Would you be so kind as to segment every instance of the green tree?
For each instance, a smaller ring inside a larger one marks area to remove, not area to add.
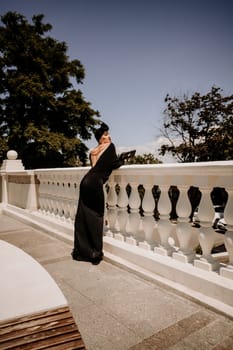
[[[131,159],[126,163],[128,164],[156,164],[163,163],[155,157],[152,153],[145,153],[142,155],[136,155]]]
[[[169,152],[180,161],[185,162],[225,160],[233,159],[233,95],[229,96],[222,96],[222,90],[217,87],[212,87],[209,93],[202,95],[196,91],[190,98],[186,95],[181,98],[166,96],[165,101],[167,106],[164,112],[164,119],[162,133],[170,143],[163,144],[160,149],[160,155],[164,155]]]
[[[9,12],[1,16],[0,37],[0,132],[1,141],[0,162],[4,158],[7,150],[12,149],[17,151],[26,168],[75,166],[78,160],[85,164],[87,157],[87,148],[83,141],[89,140],[98,122],[99,113],[91,108],[90,103],[85,100],[81,91],[74,88],[73,83],[81,84],[85,76],[84,68],[79,60],[69,60],[66,43],[57,41],[47,34],[53,27],[49,24],[43,23],[43,14],[33,16],[30,24],[23,15],[13,12]]]

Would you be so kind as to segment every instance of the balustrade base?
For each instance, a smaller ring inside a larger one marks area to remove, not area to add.
[[[110,261],[125,268],[133,271],[137,274],[141,274],[146,278],[158,281],[178,290],[216,309],[233,317],[233,301],[232,296],[233,286],[233,282],[230,278],[227,283],[223,277],[215,273],[195,268],[192,264],[185,264],[178,261],[167,256],[163,256],[156,254],[152,251],[146,251],[138,246],[134,246],[130,245],[125,242],[116,241],[115,239],[104,237],[104,244],[105,260]]]
[[[172,256],[172,255],[175,250],[174,248],[170,247],[165,247],[167,248],[160,246],[162,247],[155,247],[154,250],[155,253],[163,256]]]
[[[105,236],[113,238],[113,233],[110,231],[106,231],[104,234]]]
[[[174,259],[184,263],[190,263],[194,261],[195,255],[195,254],[191,252],[191,253],[175,252],[172,255],[172,256]]]
[[[126,237],[126,243],[129,244],[133,246],[137,246],[137,241],[134,237],[130,236],[131,237]]]
[[[121,233],[117,233],[115,234],[114,235],[114,239],[118,240],[119,241],[124,242],[125,240],[124,234],[123,236]]]
[[[218,270],[220,265],[219,264],[218,262],[209,262],[206,260],[201,260],[201,257],[199,261],[199,259],[195,259],[194,262],[194,266],[204,270],[207,271],[216,271]]]
[[[223,277],[229,278],[229,279],[233,280],[233,265],[231,266],[221,267],[220,270],[220,275]]]
[[[151,245],[145,241],[143,242],[139,242],[139,247],[142,249],[149,251],[151,250]]]

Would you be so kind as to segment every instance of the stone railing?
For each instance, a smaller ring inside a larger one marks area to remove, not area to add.
[[[150,257],[155,262],[178,266],[192,267],[201,277],[201,270],[233,282],[233,161],[215,162],[176,164],[139,165],[124,166],[113,172],[105,188],[106,205],[105,218],[104,239],[105,247],[109,252],[124,258],[133,251],[145,258]],[[8,204],[23,208],[41,218],[46,218],[55,222],[70,226],[71,241],[73,237],[72,229],[76,211],[79,194],[79,185],[82,178],[89,168],[81,168],[41,169],[23,173],[1,171],[2,179],[2,202],[7,198]],[[215,211],[212,199],[215,188],[225,189],[226,205],[223,213],[227,229],[225,233],[219,233],[212,227],[215,216]],[[198,208],[199,227],[194,226],[190,219],[197,204]],[[213,254],[213,246],[225,244],[225,253]],[[193,188],[200,196],[200,201],[193,204]],[[164,277],[175,280],[175,276],[167,276],[164,271]],[[137,258],[129,258],[130,262],[137,263]],[[233,294],[228,297],[232,299],[230,303],[233,309]],[[29,196],[37,196],[30,203]],[[155,272],[161,274],[161,269]],[[26,181],[25,176],[31,180]],[[143,267],[148,267],[146,262]]]
[[[105,188],[106,202],[106,220],[105,235],[132,245],[136,245],[145,250],[151,250],[158,254],[168,256],[183,262],[190,262],[199,267],[211,270],[218,270],[219,264],[211,255],[212,248],[219,243],[225,243],[229,258],[229,263],[233,264],[231,237],[231,230],[233,226],[233,162],[217,162],[182,164],[170,164],[127,166],[113,172]],[[82,178],[89,168],[52,169],[47,169],[31,171],[9,172],[2,175],[2,182],[7,189],[2,188],[2,195],[7,198],[9,204],[25,209],[37,210],[42,214],[64,222],[74,222],[79,192],[79,185]],[[214,206],[211,200],[211,193],[215,187],[225,188],[228,195],[224,216],[228,229],[225,235],[216,233],[212,226],[215,215]],[[198,208],[198,217],[200,221],[200,228],[193,227],[190,222],[190,216],[193,210],[188,190],[193,187],[198,188],[201,193],[201,198]],[[202,256],[197,258],[196,250],[197,246],[201,246]],[[179,198],[173,201],[173,194]]]
[[[208,262],[208,268],[216,270],[216,265],[211,256],[211,251],[217,239],[221,241],[222,234],[217,234],[212,227],[215,215],[214,206],[211,200],[211,193],[215,187],[225,188],[228,195],[227,204],[224,213],[225,220],[228,227],[233,226],[233,162],[211,162],[213,163],[158,165],[126,166],[113,172],[105,188],[106,200],[106,235],[133,245],[138,245],[145,250],[153,250],[159,254],[171,256],[176,259],[189,263],[195,259],[195,249],[200,243],[203,253],[202,262]],[[38,192],[39,210],[46,215],[50,215],[62,220],[73,221],[75,216],[79,191],[80,180],[88,169],[84,168],[74,169],[38,170],[34,171],[40,184]],[[200,190],[201,198],[198,210],[198,216],[200,220],[200,229],[198,230],[190,224],[190,216],[192,212],[192,205],[188,191],[194,186]],[[178,193],[178,202],[173,204],[171,186],[176,189],[174,193]],[[176,216],[171,218],[172,206]],[[196,263],[200,266],[200,259]]]

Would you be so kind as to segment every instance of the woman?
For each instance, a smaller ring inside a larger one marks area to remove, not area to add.
[[[103,186],[108,179],[112,171],[124,164],[125,155],[121,155],[119,158],[117,157],[115,147],[110,138],[108,126],[103,122],[100,127],[95,133],[95,137],[99,145],[90,152],[90,159],[92,167],[84,177],[80,184],[80,194],[77,212],[75,219],[74,248],[72,254],[73,260],[84,261],[88,261],[94,264],[99,264],[103,257],[103,228],[104,206],[104,197]]]

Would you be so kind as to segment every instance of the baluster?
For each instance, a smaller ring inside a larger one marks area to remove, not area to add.
[[[129,198],[129,203],[130,211],[126,228],[126,230],[129,235],[130,236],[126,237],[126,242],[132,245],[137,245],[137,238],[139,230],[141,218],[139,212],[141,201],[140,196],[138,190],[138,185],[136,182],[132,182],[131,184],[130,182],[131,188],[131,192]]]
[[[74,182],[74,190],[73,205],[74,219],[75,221],[75,217],[77,212],[79,197],[80,185],[80,177],[75,177]]]
[[[60,194],[59,198],[60,204],[62,210],[61,211],[61,217],[62,221],[65,221],[66,217],[66,203],[65,199],[66,195],[65,197],[66,187],[66,179],[64,175],[65,174],[61,174],[61,179]]]
[[[60,198],[62,205],[63,211],[62,220],[65,221],[66,221],[67,215],[67,201],[65,197],[65,193],[66,185],[65,179],[63,177],[62,189],[61,198]]]
[[[59,219],[65,221],[71,221],[71,198],[70,200],[71,194],[70,175],[66,175],[62,173],[60,174],[56,173],[52,173],[50,177],[50,182],[48,190],[49,199],[50,215],[54,217],[55,219]]]
[[[46,175],[44,177],[44,190],[45,206],[45,214],[48,215],[49,215],[49,177],[50,176]]]
[[[69,218],[70,213],[69,210],[69,186],[68,177],[66,176],[64,176],[64,183],[62,197],[64,212],[64,219],[67,221]]]
[[[169,219],[169,215],[171,208],[171,204],[170,199],[168,193],[169,185],[160,185],[161,194],[158,203],[158,210],[160,215],[160,219],[157,223],[158,233],[159,233],[160,241],[159,247],[154,247],[154,252],[158,254],[167,256],[171,256],[175,249],[170,245],[168,240],[171,234],[172,228],[172,226]]]
[[[180,193],[179,196],[176,208],[176,211],[178,215],[178,221],[176,225],[176,235],[178,239],[179,243],[179,247],[178,252],[173,252],[173,258],[182,262],[191,262],[194,260],[195,256],[194,248],[198,245],[198,234],[194,235],[197,230],[194,231],[189,222],[189,216],[191,212],[191,204],[188,197],[188,187],[190,186],[184,185],[180,185],[179,188]]]
[[[52,174],[48,174],[47,179],[45,191],[45,193],[47,204],[47,213],[49,216],[54,215],[55,215],[54,206],[54,202],[53,198],[54,194],[54,176]]]
[[[74,216],[73,209],[73,180],[72,175],[69,175],[68,178],[68,187],[67,191],[68,205],[68,222],[72,223],[73,221],[73,214]]]
[[[46,189],[46,193],[45,193],[47,205],[47,210],[46,214],[50,216],[52,212],[51,198],[52,192],[51,185],[51,181],[50,176],[47,176]]]
[[[62,220],[63,214],[63,204],[61,199],[62,187],[62,183],[60,178],[59,180],[60,176],[57,176],[56,190],[57,196],[57,207],[58,217],[61,221]]]
[[[61,214],[62,212],[61,219],[63,221],[67,220],[66,219],[67,211],[66,191],[66,187],[67,183],[66,181],[66,177],[62,172],[61,174],[61,181],[60,194],[60,198],[59,198],[61,205],[62,209]]]
[[[44,213],[45,209],[44,196],[44,182],[42,177],[39,173],[38,175],[39,183],[39,189],[38,187],[39,195],[39,212]]]
[[[110,180],[108,184],[109,186],[109,190],[107,196],[107,215],[106,213],[107,220],[107,224],[108,228],[106,234],[107,236],[112,237],[113,237],[113,233],[115,233],[116,229],[115,225],[116,225],[117,210],[116,206],[117,202],[117,196],[115,188],[115,182],[112,181],[114,180]]]
[[[155,220],[153,216],[154,212],[155,205],[155,201],[152,192],[153,183],[152,185],[149,180],[148,183],[144,184],[145,192],[142,202],[142,207],[144,216],[142,220],[142,225],[144,233],[144,242],[139,242],[139,247],[140,247],[146,250],[151,250],[155,245],[154,233],[155,227]]]
[[[64,217],[67,222],[70,222],[70,177],[67,173],[65,176],[64,174],[64,189],[63,193],[64,209]]]
[[[231,231],[233,228],[233,187],[231,188],[226,188],[228,194],[228,198],[224,212],[224,218],[226,222],[227,226],[227,230],[229,228]]]
[[[106,186],[108,185],[104,184],[103,186],[104,198],[104,211],[103,226],[103,233],[105,236],[108,230],[107,219],[107,190]]]
[[[115,233],[114,238],[123,241],[125,240],[126,232],[126,226],[128,219],[128,211],[127,213],[128,205],[128,196],[126,190],[126,184],[125,182],[122,178],[119,183],[120,188],[117,201],[118,208],[117,221],[117,233]]]
[[[76,184],[74,180],[75,179],[72,179],[71,186],[71,213],[71,217],[72,223],[73,223],[77,209],[77,203],[78,197],[76,195],[77,191],[76,193]]]
[[[49,191],[51,192],[49,193],[51,205],[51,212],[50,214],[56,218],[57,218],[57,209],[56,194],[56,190],[55,177],[54,175],[51,181],[50,187]]]
[[[226,189],[228,193],[228,198],[224,212],[224,220],[226,221],[227,227],[227,231],[225,234],[224,240],[226,249],[227,250],[229,259],[228,264],[226,267],[221,267],[220,270],[220,275],[229,278],[233,280],[233,188],[226,188]]]
[[[48,185],[47,190],[48,202],[48,206],[49,210],[48,213],[50,216],[53,215],[54,210],[53,205],[53,176],[52,174],[48,174],[48,183],[47,183]]]
[[[202,249],[202,256],[198,259],[194,259],[194,266],[201,268],[205,270],[212,271],[219,269],[219,263],[212,257],[211,252],[214,245],[215,239],[215,232],[212,227],[212,223],[214,216],[214,208],[211,199],[210,195],[212,188],[208,187],[200,189],[202,194],[201,199],[198,210],[198,216],[200,220],[201,226],[199,230],[199,239],[200,245]]]
[[[44,193],[45,189],[44,191],[45,183],[43,177],[43,175],[42,174],[38,174],[39,184],[39,190],[38,188],[39,194],[39,212],[44,213],[45,213],[45,202]]]

